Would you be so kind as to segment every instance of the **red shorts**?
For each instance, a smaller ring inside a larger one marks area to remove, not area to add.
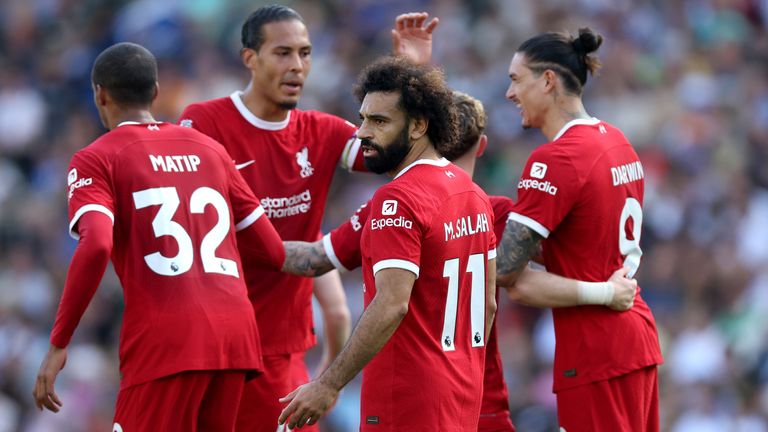
[[[113,432],[150,431],[184,432],[197,431],[233,431],[237,410],[246,380],[246,372],[236,370],[216,370],[214,371],[194,371],[184,372],[161,378],[121,390],[118,394],[113,428]]]
[[[309,374],[304,359],[304,352],[289,354],[263,356],[264,373],[246,383],[237,418],[236,432],[276,432],[278,428],[277,420],[285,405],[277,400],[288,394],[300,385],[309,382]],[[300,431],[319,432],[319,426],[315,425],[302,427]]]
[[[478,427],[478,432],[516,432],[511,420],[509,410],[492,413],[482,413],[481,411]]]
[[[658,432],[660,428],[658,392],[657,367],[651,366],[611,379],[592,383],[561,391],[557,393],[558,418],[561,428],[568,432]]]

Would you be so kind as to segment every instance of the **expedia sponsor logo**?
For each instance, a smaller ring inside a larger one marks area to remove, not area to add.
[[[68,200],[71,199],[75,190],[81,187],[89,186],[93,183],[92,178],[82,178],[75,180],[77,176],[76,170],[74,169],[69,172],[68,178],[69,189],[68,194]],[[76,173],[74,175],[75,179],[72,178],[72,172]]]
[[[402,216],[394,218],[371,219],[371,229],[373,230],[382,229],[386,227],[394,227],[410,229],[412,228],[413,222],[409,220]]]
[[[69,171],[68,176],[68,183],[67,181],[68,186],[75,182],[76,181],[78,176],[77,173],[77,169],[75,168],[73,168]]]
[[[309,212],[311,205],[311,195],[308,189],[300,193],[289,197],[282,197],[276,198],[266,197],[261,199],[261,204],[265,211],[265,213],[269,219],[287,217]]]
[[[541,182],[541,181],[529,179],[522,179],[518,184],[518,189],[533,189],[545,192],[551,195],[556,195],[558,189],[556,186],[552,185],[550,181]]]

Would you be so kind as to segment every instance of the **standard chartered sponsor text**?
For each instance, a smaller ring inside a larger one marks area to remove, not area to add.
[[[289,197],[279,197],[275,198],[269,197],[265,197],[260,199],[262,205],[268,218],[280,218],[294,216],[303,213],[307,213],[311,207],[311,195],[309,189]]]

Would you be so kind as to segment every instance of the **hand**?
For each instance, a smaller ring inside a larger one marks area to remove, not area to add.
[[[37,408],[42,411],[43,407],[55,413],[59,411],[63,404],[55,392],[54,388],[54,384],[59,371],[63,369],[65,365],[67,356],[66,348],[59,348],[51,345],[46,355],[41,364],[33,391],[33,395]]]
[[[431,61],[432,47],[432,34],[439,22],[439,18],[434,18],[424,25],[429,15],[425,12],[419,13],[408,13],[397,16],[395,23],[395,28],[391,30],[393,45],[393,53],[398,56],[403,56],[407,58],[412,62],[416,64],[427,64]]]
[[[306,424],[311,425],[315,424],[323,414],[327,411],[334,405],[339,393],[339,391],[320,381],[316,380],[301,386],[279,400],[282,403],[290,402],[279,416],[278,423],[282,425],[288,422],[288,428],[300,428]]]
[[[636,279],[631,279],[625,278],[629,271],[627,267],[622,267],[622,268],[614,272],[607,282],[611,283],[614,289],[614,294],[610,304],[608,306],[612,309],[619,311],[625,311],[632,308],[636,295],[638,285]]]

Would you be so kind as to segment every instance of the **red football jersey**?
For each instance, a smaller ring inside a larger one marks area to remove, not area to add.
[[[192,104],[181,115],[179,124],[195,128],[223,144],[253,192],[260,197],[262,205],[275,228],[284,240],[316,241],[318,237],[329,188],[336,166],[364,170],[355,126],[335,116],[315,111],[292,110],[283,122],[268,122],[254,116],[241,101],[241,92],[235,92],[230,97]],[[315,342],[311,302],[313,279],[265,270],[253,270],[246,264],[246,283],[260,329],[264,354],[282,354],[308,350]],[[249,256],[242,256],[245,263],[249,262]]]
[[[230,158],[219,144],[203,134],[171,124],[144,124],[125,122],[73,156],[68,177],[70,232],[77,239],[77,221],[89,210],[104,213],[114,221],[112,262],[123,287],[125,308],[120,340],[121,389],[185,370],[230,369],[260,369],[262,365],[256,324],[247,296],[234,230],[247,228],[265,212],[234,168]]]
[[[420,160],[410,165],[375,193],[370,205],[370,216],[363,230],[361,242],[365,298],[366,308],[376,295],[375,273],[386,268],[401,268],[415,273],[417,277],[411,293],[408,312],[391,338],[364,369],[361,396],[361,430],[404,430],[476,431],[480,412],[485,351],[485,321],[487,260],[495,258],[495,241],[492,210],[486,194],[459,168],[444,159],[438,161]]]
[[[642,252],[639,245],[640,240],[644,183],[642,166],[630,143],[618,129],[595,118],[587,120],[575,120],[565,125],[552,142],[539,147],[530,156],[518,184],[518,200],[509,218],[527,226],[544,237],[544,260],[547,271],[570,278],[587,281],[605,281],[622,265],[631,268],[630,277],[637,270]],[[554,367],[554,391],[610,378],[647,366],[662,363],[662,358],[654,319],[646,303],[638,294],[632,310],[620,313],[603,306],[588,306],[553,309],[557,343]]]
[[[323,237],[323,244],[326,254],[337,269],[347,271],[357,268],[361,265],[360,241],[363,226],[367,224],[371,209],[370,201],[361,206],[352,217]],[[498,346],[496,327],[496,322],[494,319],[486,349],[486,354],[484,382],[481,413],[493,414],[509,410],[508,393],[503,373],[502,361]],[[488,197],[492,206],[494,217],[494,232],[497,239],[501,238],[505,227],[507,218],[513,207],[513,202],[510,198],[501,196]],[[499,291],[497,289],[496,296],[498,302]]]

